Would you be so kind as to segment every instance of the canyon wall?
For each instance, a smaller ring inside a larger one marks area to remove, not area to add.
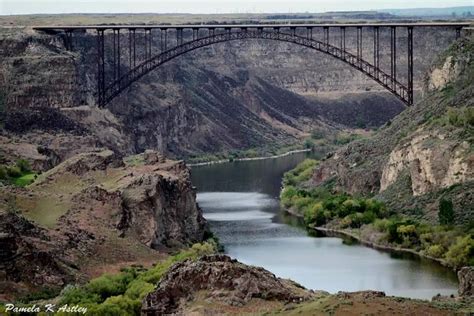
[[[472,151],[473,103],[474,98],[472,86],[474,53],[473,45],[474,39],[471,35],[457,42],[434,63],[425,82],[425,98],[415,106],[406,110],[384,126],[371,138],[351,143],[335,153],[317,168],[312,180],[313,185],[319,185],[331,180],[336,182],[336,189],[354,194],[372,194],[387,202],[391,209],[436,222],[440,199],[449,200],[453,203],[457,224],[472,222],[474,174],[474,156]]]
[[[201,154],[239,149],[290,145],[307,136],[312,129],[331,131],[346,127],[378,127],[404,109],[401,102],[373,82],[345,64],[323,54],[290,44],[271,41],[251,40],[230,42],[203,48],[174,60],[147,75],[103,109],[95,108],[96,63],[95,38],[90,34],[74,34],[74,52],[67,52],[58,36],[37,33],[28,28],[14,29],[1,33],[0,54],[4,61],[0,69],[1,93],[7,110],[6,125],[14,134],[33,139],[36,131],[55,133],[50,127],[52,120],[41,121],[34,115],[36,124],[21,124],[21,120],[31,121],[31,108],[53,108],[58,122],[72,120],[81,126],[83,132],[79,135],[66,130],[78,147],[106,146],[124,154],[140,152],[148,148],[153,148],[172,156],[185,157]],[[417,89],[430,60],[453,39],[454,33],[447,30],[430,30],[418,29],[415,33],[415,73]],[[57,137],[45,135],[38,144],[56,150],[63,149],[62,158],[68,158],[67,144],[58,143]],[[406,62],[404,48],[405,34],[399,32],[399,76],[402,80]],[[383,51],[380,61],[386,70],[389,60],[387,53],[388,33],[384,30],[381,34]],[[366,56],[370,59],[372,46],[369,35],[363,43]],[[347,31],[347,47],[355,42],[355,33]],[[109,65],[112,40],[109,35],[106,39]],[[337,45],[339,33],[330,34],[333,44]],[[314,38],[321,39],[323,34],[315,31]],[[124,59],[122,72],[127,71],[127,63]],[[123,44],[123,55],[127,56],[127,47]],[[142,59],[143,51],[138,50],[138,57]]]
[[[191,184],[189,170],[183,163],[166,159],[155,151],[149,151],[123,160],[110,150],[77,154],[39,176],[35,183],[26,188],[2,187],[0,203],[0,246],[0,293],[16,297],[39,288],[63,288],[66,284],[79,282],[107,271],[114,271],[118,267],[136,264],[145,265],[151,264],[163,257],[165,252],[182,248],[204,240],[208,235],[207,224],[196,201],[196,190]]]

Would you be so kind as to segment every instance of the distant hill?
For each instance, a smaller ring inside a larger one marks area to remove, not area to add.
[[[379,12],[387,13],[398,16],[410,16],[433,17],[444,17],[448,16],[453,17],[474,17],[474,6],[463,6],[459,7],[433,8],[424,8],[402,9],[386,9],[376,10]]]

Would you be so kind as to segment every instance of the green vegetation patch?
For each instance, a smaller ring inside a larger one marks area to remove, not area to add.
[[[7,184],[11,184],[22,187],[26,186],[34,182],[38,174],[32,172],[30,165],[28,161],[24,159],[18,159],[15,165],[11,165],[9,166],[0,164],[0,182]]]
[[[204,255],[209,255],[216,252],[218,245],[212,238],[207,241],[202,243],[195,244],[189,249],[183,250],[161,262],[157,263],[154,267],[147,269],[135,266],[122,269],[120,273],[114,274],[106,274],[94,279],[83,285],[69,285],[64,288],[56,299],[59,306],[67,305],[79,305],[87,308],[87,315],[121,315],[125,316],[136,315],[140,315],[141,305],[143,298],[152,291],[163,276],[173,264],[189,259],[194,260]],[[30,303],[26,296],[15,305],[19,306]],[[40,298],[51,298],[51,295],[43,295],[38,296],[29,297],[34,300]]]
[[[311,177],[315,168],[319,162],[313,159],[306,159],[297,166],[297,167],[289,171],[284,174],[283,183],[286,186],[294,186],[302,183],[308,181]]]
[[[284,187],[280,195],[281,205],[304,218],[304,223],[308,229],[329,224],[331,228],[340,229],[358,230],[363,226],[380,235],[378,243],[398,248],[405,248],[414,250],[424,255],[443,260],[451,267],[456,268],[468,265],[474,265],[474,223],[467,227],[453,226],[454,220],[453,202],[448,199],[440,199],[438,217],[441,225],[431,225],[410,217],[404,217],[389,211],[384,203],[372,198],[356,197],[343,193],[333,193],[331,181],[326,185],[310,188],[302,188],[302,185],[312,174],[318,162],[307,160],[300,164],[294,169],[286,173],[283,181]]]

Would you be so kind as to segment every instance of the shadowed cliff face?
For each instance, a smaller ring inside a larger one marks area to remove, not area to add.
[[[82,139],[77,142],[88,148],[92,141],[123,153],[134,153],[153,148],[174,156],[185,156],[253,147],[278,146],[293,144],[307,135],[309,131],[317,127],[330,131],[345,125],[351,127],[378,127],[401,111],[404,107],[396,98],[346,64],[320,53],[294,45],[272,41],[252,40],[230,42],[203,48],[180,57],[147,75],[103,109],[90,108],[95,102],[94,93],[96,81],[95,38],[87,34],[75,34],[75,52],[66,52],[60,40],[56,37],[25,30],[5,36],[0,41],[0,54],[6,57],[0,69],[0,78],[5,84],[4,92],[8,112],[23,111],[28,107],[37,106],[59,108],[61,113],[79,123],[95,141]],[[452,34],[445,31],[420,31],[416,35],[415,74],[418,80],[434,55],[452,39]],[[404,71],[404,34],[399,34],[400,52],[399,77],[403,79]],[[369,60],[372,44],[367,40],[363,44]],[[390,57],[382,53],[381,62],[386,69]],[[383,46],[387,45],[388,32],[382,32]],[[338,32],[330,35],[334,45],[338,42]],[[347,33],[348,47],[354,39],[354,34]],[[122,72],[127,71],[128,60],[124,58]],[[126,45],[123,45],[123,56],[127,56]],[[111,38],[107,38],[106,45],[111,46]],[[31,131],[13,130],[18,134]],[[138,51],[138,57],[142,59],[143,51]],[[79,105],[89,105],[77,111]],[[42,126],[35,126],[35,130],[42,130]],[[315,33],[316,40],[323,36]],[[437,45],[427,45],[435,41]]]

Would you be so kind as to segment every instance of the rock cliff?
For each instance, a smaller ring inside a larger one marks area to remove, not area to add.
[[[474,297],[474,267],[464,267],[458,271],[459,287],[459,291],[458,291],[460,296],[470,297]]]
[[[472,220],[474,200],[472,192],[474,177],[474,164],[472,131],[474,126],[473,113],[474,98],[472,80],[474,76],[474,40],[471,35],[454,44],[432,67],[426,79],[425,98],[386,124],[372,137],[365,140],[353,142],[335,153],[318,167],[312,179],[313,185],[319,185],[330,180],[335,181],[338,190],[354,193],[373,194],[388,203],[392,209],[420,216],[433,221],[437,219],[438,200],[443,198],[452,200],[458,223],[466,223]]]
[[[163,252],[202,241],[205,237],[207,225],[195,200],[195,190],[191,184],[189,172],[184,163],[168,160],[153,150],[124,160],[109,150],[78,154],[39,176],[35,183],[25,188],[3,187],[0,208],[2,216],[0,241],[2,245],[0,282],[16,281],[15,287],[59,287],[72,280],[79,281],[90,276],[121,266],[136,263],[147,265],[163,256]],[[33,264],[26,264],[30,259]]]

